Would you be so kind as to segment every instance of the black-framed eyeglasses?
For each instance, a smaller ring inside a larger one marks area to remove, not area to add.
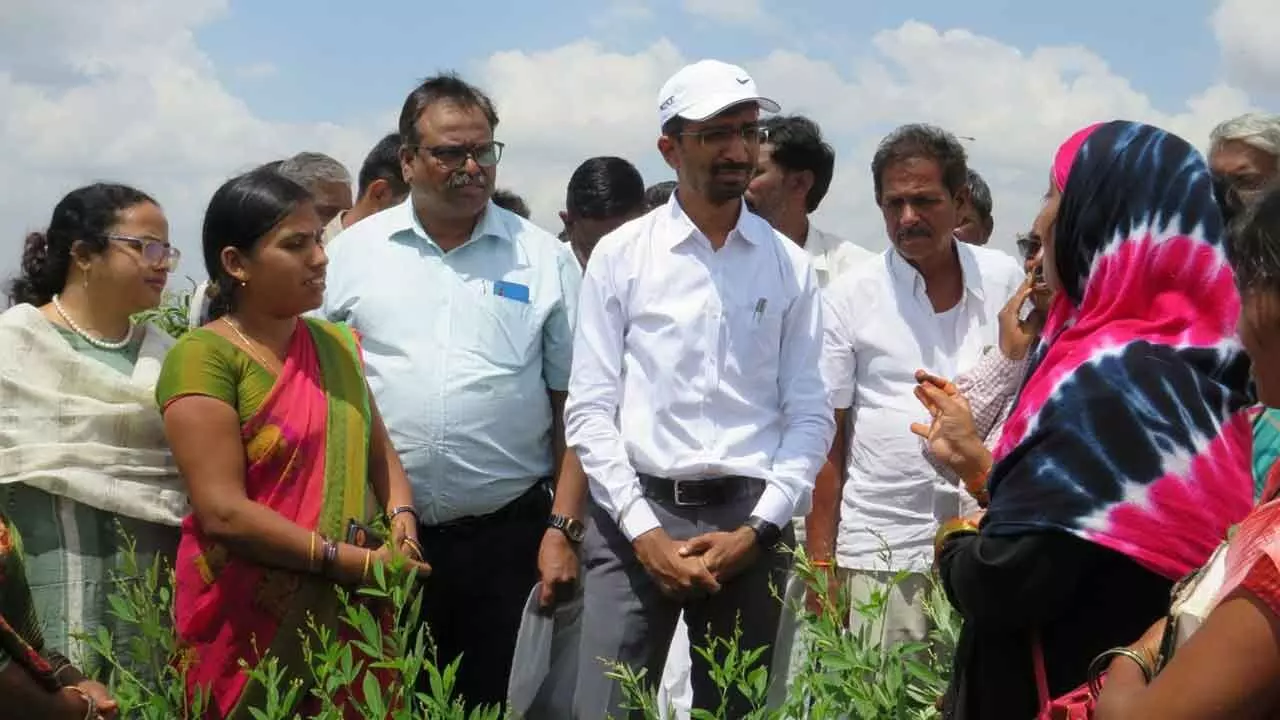
[[[470,157],[481,167],[493,167],[500,161],[505,144],[496,140],[484,143],[472,144],[438,145],[434,146],[420,145],[409,145],[409,149],[416,153],[427,153],[436,161],[446,168],[452,170],[462,167]]]
[[[724,147],[739,137],[749,145],[757,145],[768,141],[768,129],[758,124],[753,123],[737,127],[715,127],[692,131],[680,132],[681,136],[696,137],[702,146]]]
[[[1019,235],[1016,241],[1016,246],[1021,257],[1025,260],[1030,260],[1039,252],[1042,246],[1042,242],[1039,237],[1028,235]]]
[[[140,237],[118,234],[107,234],[104,238],[125,244],[137,253],[142,258],[144,262],[153,267],[161,267],[170,272],[176,270],[181,256],[181,252],[166,242],[150,238]]]

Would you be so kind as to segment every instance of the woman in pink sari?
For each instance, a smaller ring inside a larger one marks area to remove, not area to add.
[[[366,385],[358,339],[347,327],[299,317],[321,303],[327,259],[319,241],[323,227],[306,190],[271,171],[258,170],[228,181],[213,196],[205,219],[203,238],[206,267],[216,289],[212,322],[185,335],[167,357],[156,391],[175,458],[189,488],[194,513],[184,520],[176,567],[175,612],[180,641],[189,649],[189,690],[205,693],[213,718],[246,718],[263,705],[264,689],[249,679],[242,662],[252,667],[265,655],[277,658],[289,676],[306,684],[310,675],[303,663],[301,633],[311,615],[319,625],[338,629],[336,585],[358,585],[372,577],[373,567],[401,551],[424,573],[409,485]],[[356,530],[386,515],[393,535],[387,544],[358,543]]]

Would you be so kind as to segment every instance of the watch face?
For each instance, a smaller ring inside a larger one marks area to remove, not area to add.
[[[563,532],[568,539],[575,543],[580,543],[585,535],[585,528],[584,524],[573,518],[559,515],[552,515],[549,522],[550,526]]]
[[[577,543],[581,542],[585,534],[585,526],[580,522],[572,518],[566,518],[565,532],[573,542]]]

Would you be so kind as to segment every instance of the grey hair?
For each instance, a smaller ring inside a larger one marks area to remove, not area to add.
[[[1212,130],[1210,135],[1211,145],[1210,152],[1216,151],[1222,144],[1232,141],[1238,141],[1280,160],[1280,114],[1274,114],[1254,112],[1244,114],[1221,123]]]
[[[887,167],[901,161],[918,158],[932,160],[938,164],[945,189],[954,196],[967,186],[967,156],[964,148],[953,134],[939,127],[927,124],[916,123],[900,126],[884,138],[877,147],[872,163],[874,196],[878,205],[881,199],[883,187],[883,174]]]
[[[348,170],[337,160],[323,153],[311,152],[302,152],[281,162],[276,169],[277,173],[293,181],[309,191],[314,192],[316,183],[338,183],[350,185],[353,180]]]

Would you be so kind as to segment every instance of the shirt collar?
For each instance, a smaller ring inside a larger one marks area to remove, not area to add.
[[[670,239],[672,248],[702,233],[684,211],[678,201],[677,193],[673,191],[663,210],[662,218],[665,222],[665,235]],[[762,232],[772,233],[772,228],[762,219],[750,212],[744,200],[740,200],[740,209],[736,224],[730,232],[729,237],[736,235],[743,238],[753,245],[758,245],[765,241]]]
[[[512,234],[502,216],[504,211],[489,200],[468,240],[463,247],[485,237],[491,237],[501,240],[512,241]],[[435,242],[425,230],[414,211],[412,194],[407,199],[393,210],[395,223],[392,229],[392,234],[408,231],[420,240],[424,240],[438,248]]]
[[[972,295],[978,301],[985,302],[985,293],[982,283],[982,275],[974,252],[968,245],[952,236],[952,246],[959,259],[962,275],[962,281],[966,294]],[[891,246],[889,253],[889,265],[890,273],[895,284],[908,282],[914,289],[925,292],[924,278],[915,267],[914,267]]]

